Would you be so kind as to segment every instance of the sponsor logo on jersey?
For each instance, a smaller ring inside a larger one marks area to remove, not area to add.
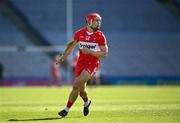
[[[85,42],[79,41],[79,47],[80,49],[87,48],[94,51],[100,51],[98,44],[99,43],[95,43]]]

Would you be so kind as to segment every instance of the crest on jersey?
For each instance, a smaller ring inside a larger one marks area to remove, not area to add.
[[[89,41],[90,40],[90,36],[86,36],[86,40]]]

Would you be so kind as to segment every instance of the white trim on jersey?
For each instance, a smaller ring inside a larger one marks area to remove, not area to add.
[[[91,35],[95,32],[90,32],[86,31],[88,35]]]

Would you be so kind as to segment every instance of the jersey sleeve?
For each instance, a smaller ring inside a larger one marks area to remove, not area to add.
[[[73,39],[77,41],[79,41],[79,31],[75,32]]]
[[[104,34],[102,33],[100,36],[99,42],[99,46],[103,46],[107,44],[106,38]]]

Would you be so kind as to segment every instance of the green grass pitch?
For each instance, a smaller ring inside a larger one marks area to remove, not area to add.
[[[71,92],[71,87],[6,87],[0,88],[0,123],[12,123],[10,122],[22,123],[26,122],[31,123],[180,123],[180,86],[100,86],[98,87],[89,87],[88,90],[89,96],[92,100],[92,104],[90,108],[90,114],[85,118],[82,113],[83,106],[83,102],[79,96],[76,102],[71,109],[67,117],[61,119],[56,113],[65,106],[70,90]]]

